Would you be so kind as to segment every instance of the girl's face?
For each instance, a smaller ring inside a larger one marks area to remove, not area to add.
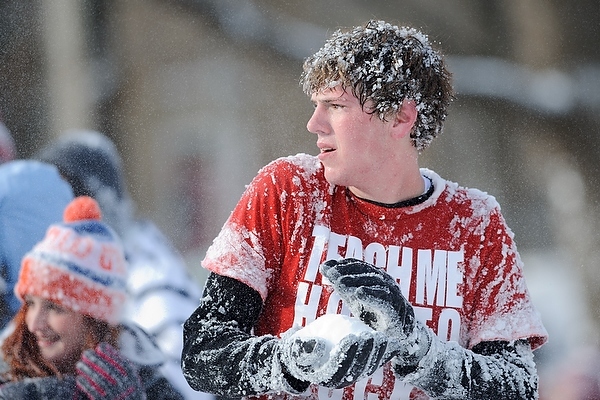
[[[25,296],[27,308],[25,321],[28,329],[36,338],[40,353],[45,360],[53,364],[61,372],[66,373],[75,371],[75,365],[80,358],[85,346],[85,336],[86,328],[83,315],[65,308],[51,301],[35,296]]]

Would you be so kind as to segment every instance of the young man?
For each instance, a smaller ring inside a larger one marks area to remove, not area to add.
[[[411,28],[399,28],[378,20],[346,32],[337,31],[316,54],[305,61],[301,84],[316,108],[306,128],[316,135],[319,156],[301,155],[279,159],[262,169],[247,190],[206,255],[203,266],[211,271],[200,305],[185,323],[182,369],[190,385],[195,389],[231,397],[359,399],[492,398],[531,399],[537,397],[537,376],[532,350],[543,344],[548,337],[528,294],[512,232],[508,228],[493,197],[442,179],[433,171],[419,168],[418,155],[441,131],[452,96],[450,76],[439,53],[432,48],[426,36]],[[334,313],[352,315],[374,329],[347,335],[328,353],[326,340],[316,335],[303,334],[306,325],[321,315]]]

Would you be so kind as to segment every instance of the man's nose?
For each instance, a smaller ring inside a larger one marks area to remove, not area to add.
[[[321,134],[325,133],[325,125],[322,116],[322,112],[318,105],[317,107],[315,107],[311,117],[308,121],[306,126],[308,131],[312,133],[317,134],[321,133]]]

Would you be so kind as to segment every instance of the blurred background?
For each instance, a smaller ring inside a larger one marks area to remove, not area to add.
[[[203,254],[258,169],[275,158],[301,152],[316,154],[315,138],[304,128],[313,108],[298,84],[303,59],[318,49],[335,28],[355,26],[373,18],[422,29],[447,56],[457,93],[443,134],[422,156],[422,164],[451,180],[489,192],[498,199],[524,259],[528,284],[550,335],[550,342],[536,353],[543,399],[599,398],[581,394],[599,389],[600,359],[598,355],[600,316],[600,191],[597,187],[600,167],[600,8],[598,0],[443,0],[300,0],[29,0],[1,0],[0,5],[0,118],[15,140],[18,158],[27,158],[69,129],[83,128],[101,131],[114,140],[125,162],[127,184],[141,214],[155,221],[185,256],[190,271],[200,283],[204,277],[200,264]]]

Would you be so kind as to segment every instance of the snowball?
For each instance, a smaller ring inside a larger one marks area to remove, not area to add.
[[[374,360],[366,360],[365,357],[370,358],[377,353],[366,354],[374,349],[380,349],[387,344],[385,335],[374,330],[358,319],[336,314],[327,314],[318,318],[304,327],[294,332],[289,338],[293,341],[300,339],[305,341],[316,340],[315,347],[297,358],[293,351],[286,353],[286,357],[292,357],[285,362],[294,376],[313,383],[334,381],[341,385],[343,379],[349,384],[361,378],[366,371],[353,370],[350,365],[356,361],[348,358],[347,350],[352,346],[358,346],[360,353],[352,356],[365,363],[365,366]],[[366,346],[368,340],[374,346]],[[339,376],[342,372],[345,376]]]
[[[363,332],[373,332],[374,330],[358,319],[344,315],[336,314],[325,314],[308,324],[302,329],[295,332],[293,336],[305,338],[316,337],[325,339],[327,347],[327,353],[328,355],[343,338],[351,334],[358,336]]]

